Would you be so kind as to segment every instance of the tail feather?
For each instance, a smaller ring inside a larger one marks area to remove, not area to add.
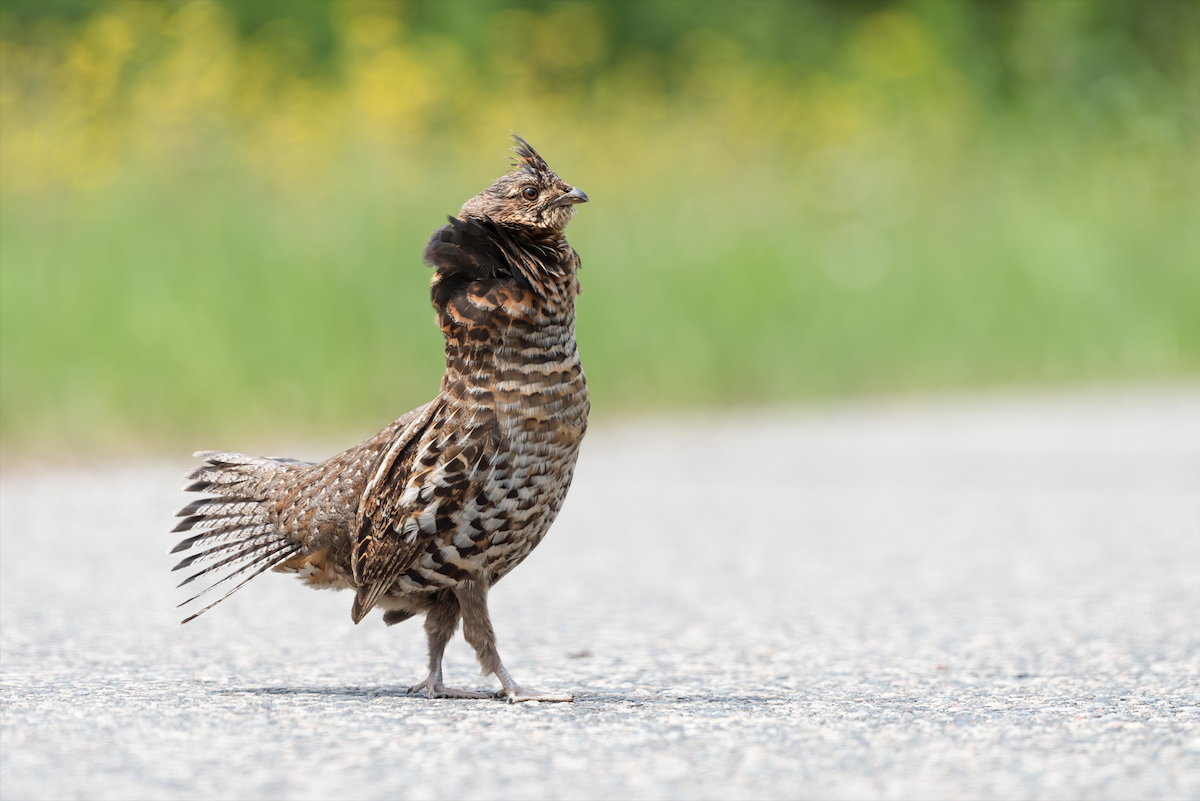
[[[181,587],[206,574],[231,564],[246,563],[227,573],[188,600],[179,604],[177,608],[187,604],[225,582],[264,562],[270,561],[269,567],[301,549],[299,545],[291,543],[256,543],[233,555],[187,578],[176,587]],[[272,557],[279,554],[286,554],[278,559],[272,561]]]
[[[182,527],[187,525],[190,521],[255,512],[258,508],[258,502],[252,498],[246,497],[212,497],[198,499],[186,505],[175,513],[175,517],[188,518],[179,524],[176,530],[187,530]]]
[[[222,533],[216,530],[230,531],[259,523],[267,522],[267,515],[251,511],[251,514],[232,514],[198,515],[189,518],[179,523],[172,529],[172,533],[182,533],[190,531],[195,531],[201,536],[214,535]],[[206,532],[202,535],[198,532]]]
[[[267,520],[260,518],[254,518],[224,526],[203,529],[178,543],[169,553],[176,553],[186,550],[199,543],[206,545],[213,543],[226,542],[233,539],[242,538],[268,530],[274,525]]]
[[[197,612],[182,620],[181,625],[185,624],[198,617],[205,612],[211,609],[230,596],[259,575],[272,567],[285,556],[273,562],[269,562],[264,564],[256,570],[249,576],[218,599],[204,607]],[[200,596],[198,595],[187,601],[194,600]]]
[[[176,553],[196,548],[201,549],[183,558],[172,570],[213,562],[181,582],[180,587],[223,570],[227,571],[179,607],[188,604],[230,580],[249,573],[247,577],[215,601],[181,622],[186,623],[215,606],[257,576],[302,550],[303,546],[281,529],[272,516],[274,500],[286,491],[298,471],[309,464],[290,459],[257,457],[227,452],[207,451],[194,454],[206,462],[188,473],[186,491],[206,493],[214,497],[201,498],[182,507],[175,515],[182,518],[173,531],[191,533],[170,551]]]
[[[272,545],[278,541],[270,525],[266,524],[236,532],[242,537],[229,541],[221,542],[208,549],[194,553],[184,558],[172,568],[172,572],[221,556],[228,556],[230,552],[242,548],[241,553],[249,555],[256,549]],[[209,571],[231,561],[227,559],[210,566]],[[206,570],[187,579],[184,583],[192,581]]]

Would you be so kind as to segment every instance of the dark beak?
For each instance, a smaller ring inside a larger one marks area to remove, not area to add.
[[[569,205],[588,202],[588,197],[583,191],[577,188],[572,188],[572,190],[561,197],[556,201],[555,205]]]

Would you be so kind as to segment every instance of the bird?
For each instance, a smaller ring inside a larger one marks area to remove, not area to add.
[[[218,451],[195,452],[202,464],[189,472],[184,490],[205,495],[179,509],[174,531],[188,534],[170,553],[189,552],[173,569],[199,568],[178,586],[204,578],[205,589],[178,606],[188,605],[219,585],[239,579],[225,594],[181,622],[194,620],[267,570],[293,574],[312,588],[354,590],[351,617],[356,625],[377,607],[389,627],[423,613],[428,646],[429,676],[407,692],[431,698],[497,698],[508,701],[572,701],[574,696],[523,689],[502,664],[488,610],[488,592],[541,542],[558,514],[569,489],[590,413],[588,390],[574,335],[581,260],[563,232],[588,195],[561,179],[525,140],[513,133],[513,168],[463,205],[428,241],[423,260],[432,267],[431,300],[445,343],[445,371],[436,397],[352,448],[319,463]],[[460,623],[485,675],[495,676],[502,688],[495,692],[454,689],[443,684],[443,652]]]

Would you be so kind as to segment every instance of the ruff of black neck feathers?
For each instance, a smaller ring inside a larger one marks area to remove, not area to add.
[[[446,281],[455,284],[478,280],[507,279],[544,297],[555,293],[556,287],[570,277],[571,267],[564,237],[561,232],[544,232],[502,226],[489,218],[458,218],[448,216],[449,224],[435,231],[425,251],[425,261],[438,272],[438,284]]]

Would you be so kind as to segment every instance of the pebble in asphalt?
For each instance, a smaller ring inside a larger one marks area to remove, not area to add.
[[[388,629],[374,616],[353,627],[349,595],[312,592],[285,576],[266,574],[212,612],[182,628],[170,573],[171,513],[184,502],[180,461],[85,469],[7,469],[0,487],[1,794],[6,798],[1200,798],[1200,391],[1187,389],[861,405],[800,412],[758,412],[595,426],[586,443],[570,498],[550,537],[491,597],[501,650],[516,678],[540,689],[575,692],[576,704],[521,704],[405,698],[404,688],[423,677],[424,643],[419,621]],[[491,688],[459,636],[447,651],[449,684]]]

